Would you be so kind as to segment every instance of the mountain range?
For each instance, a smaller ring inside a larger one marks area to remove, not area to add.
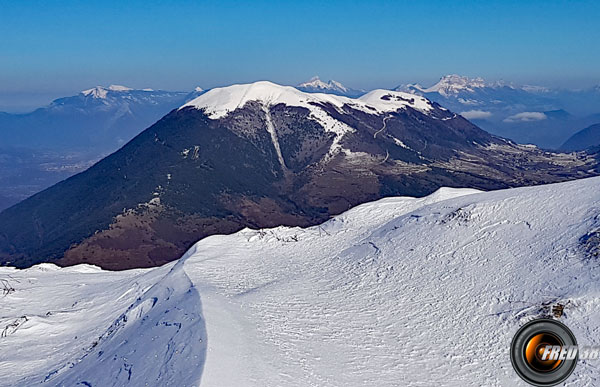
[[[456,75],[446,75],[430,87],[424,87],[418,84],[408,84],[399,86],[394,89],[424,96],[462,115],[491,133],[508,138],[520,143],[530,143],[547,149],[556,149],[573,134],[582,128],[598,122],[598,113],[600,113],[600,87],[576,90],[558,89],[527,85],[519,86],[503,82],[488,82],[481,78],[472,78]]]
[[[136,90],[122,86],[112,85],[108,87],[100,86],[83,91],[77,95],[58,99],[47,106],[25,114],[0,113],[0,135],[2,139],[0,146],[0,210],[9,206],[88,167],[93,163],[114,151],[173,109],[201,94],[203,90],[198,88],[191,92],[176,92],[146,89]]]
[[[356,99],[329,94],[302,92],[294,88],[264,81],[213,89],[172,111],[117,151],[86,170],[0,213],[0,263],[23,268],[41,262],[55,262],[62,265],[89,263],[112,269],[156,266],[177,258],[199,239],[209,235],[235,232],[245,227],[306,226],[319,223],[360,203],[396,195],[424,196],[443,186],[495,189],[562,181],[599,174],[598,155],[584,153],[562,154],[543,151],[531,146],[523,146],[487,133],[457,114],[424,97],[399,91],[374,90]]]
[[[117,149],[168,112],[205,92],[200,87],[191,92],[176,92],[146,89],[136,90],[124,86],[112,85],[107,87],[100,86],[85,90],[74,96],[57,99],[47,106],[25,114],[0,113],[0,134],[4,140],[0,147],[0,211],[86,168]],[[424,96],[462,115],[490,133],[511,139],[519,143],[534,144],[543,148],[557,149],[574,133],[600,121],[600,87],[577,90],[555,89],[536,86],[518,86],[502,82],[488,82],[481,78],[472,78],[448,74],[432,87],[424,87],[417,84],[402,85],[395,89]],[[333,80],[324,82],[318,76],[296,86],[301,91],[312,93],[324,93],[355,98],[364,94],[366,90],[354,89]]]
[[[74,96],[57,99],[49,105],[24,114],[0,114],[0,132],[5,144],[15,147],[65,149],[92,147],[100,152],[112,152],[138,134],[144,128],[158,120],[172,109],[197,96],[196,92],[175,92],[149,89],[135,90],[122,86],[112,85],[108,87],[100,86],[86,90]]]

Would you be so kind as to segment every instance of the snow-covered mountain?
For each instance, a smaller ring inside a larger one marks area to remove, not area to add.
[[[584,127],[594,123],[590,116],[600,112],[600,93],[596,90],[567,90],[528,85],[518,86],[502,82],[488,82],[481,78],[472,78],[456,75],[446,75],[430,87],[424,87],[418,84],[399,85],[395,90],[403,91],[422,95],[462,115],[491,133],[512,139],[520,143],[532,143],[542,147],[554,149],[559,147],[565,140],[575,132],[577,127]]]
[[[204,91],[199,88],[191,92],[176,92],[146,89],[136,90],[124,86],[112,85],[108,87],[100,86],[85,90],[74,96],[57,99],[47,106],[26,114],[0,113],[0,210],[48,187],[80,171],[114,151],[173,109],[188,101],[201,95]]]
[[[330,80],[327,82],[322,81],[317,75],[308,81],[300,84],[296,86],[297,89],[305,92],[316,93],[325,93],[344,96],[351,97],[357,97],[362,95],[366,93],[366,90],[361,90],[349,88],[346,87],[339,82],[332,80]]]
[[[129,92],[134,89],[124,86],[118,85],[111,85],[107,87],[98,86],[94,88],[82,91],[81,93],[85,96],[90,96],[93,98],[103,99],[107,99],[109,92],[124,92]],[[154,90],[150,89],[145,89],[141,91],[148,91],[150,92]]]
[[[388,386],[526,386],[512,369],[508,352],[513,335],[520,326],[533,318],[549,315],[552,305],[565,305],[561,320],[574,332],[580,345],[600,345],[600,292],[598,264],[600,177],[558,184],[480,193],[473,190],[444,188],[425,198],[394,197],[364,204],[313,228],[283,227],[256,230],[246,229],[232,235],[214,235],[195,244],[180,260],[155,269],[108,272],[86,264],[62,269],[47,263],[24,270],[0,267],[3,292],[0,321],[0,385],[103,386],[362,386],[369,385]],[[569,381],[572,385],[599,385],[600,373],[595,360],[581,361]]]
[[[411,108],[425,114],[433,114],[435,109],[433,104],[425,98],[408,93],[383,90],[374,90],[356,99],[340,96],[333,93],[328,94],[320,93],[316,94],[303,92],[294,87],[278,85],[267,81],[261,81],[249,84],[243,84],[214,89],[180,107],[179,110],[191,107],[201,110],[212,119],[221,118],[251,102],[258,102],[267,107],[282,105],[297,107],[302,107],[309,110],[313,119],[326,113],[325,105],[331,105],[340,109],[345,106],[367,113],[380,114],[396,112],[401,109]],[[336,130],[331,127],[332,131]]]
[[[329,94],[304,92],[265,81],[213,89],[168,114],[122,148],[85,171],[0,213],[0,263],[23,267],[42,262],[57,262],[63,265],[90,263],[113,269],[156,266],[177,258],[196,240],[209,235],[234,232],[246,227],[271,227],[279,225],[314,225],[361,203],[395,195],[424,196],[443,186],[493,189],[561,181],[599,174],[598,159],[586,154],[558,154],[516,144],[489,134],[458,115],[421,96],[397,91],[375,90],[356,99]]]
[[[401,85],[395,88],[396,90],[417,93],[417,94],[436,93],[444,97],[451,98],[456,98],[465,95],[476,95],[479,93],[490,93],[492,89],[501,92],[508,92],[508,90],[523,91],[533,94],[543,95],[551,92],[551,89],[539,86],[526,85],[522,86],[517,86],[511,83],[507,83],[503,81],[498,81],[490,82],[480,77],[472,78],[455,74],[449,74],[441,77],[437,83],[429,87],[424,87],[417,83],[411,84]],[[464,99],[458,98],[463,105],[471,105],[475,106],[487,101]],[[499,99],[498,103],[505,102]]]
[[[434,85],[428,88],[424,88],[418,84],[408,85],[404,87],[400,86],[396,89],[405,89],[408,91],[416,91],[424,93],[438,93],[443,96],[454,95],[465,92],[474,92],[478,89],[489,87],[493,87],[493,85],[489,85],[481,78],[471,78],[454,74],[444,76]]]
[[[191,98],[198,97],[198,93],[164,91],[147,89],[137,90],[117,85],[106,87],[100,86],[85,90],[74,96],[57,99],[47,106],[26,114],[5,114],[0,117],[0,133],[3,139],[3,146],[13,146],[33,148],[68,149],[94,148],[106,152],[112,152],[170,111]]]

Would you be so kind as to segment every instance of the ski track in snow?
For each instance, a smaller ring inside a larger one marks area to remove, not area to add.
[[[563,320],[574,332],[581,345],[600,345],[600,291],[598,262],[583,257],[579,239],[596,226],[600,205],[600,177],[566,183],[482,193],[466,189],[442,189],[425,198],[389,198],[358,206],[321,225],[308,228],[284,227],[262,230],[246,229],[230,236],[211,236],[195,244],[181,260],[155,269],[108,272],[84,265],[61,269],[45,263],[26,270],[0,267],[0,278],[7,279],[16,290],[1,298],[0,323],[4,325],[26,315],[18,328],[0,340],[0,386],[37,385],[141,386],[145,385],[206,386],[524,386],[510,365],[509,346],[516,329],[558,301],[566,305]],[[580,362],[566,386],[596,385],[600,382],[599,360]]]

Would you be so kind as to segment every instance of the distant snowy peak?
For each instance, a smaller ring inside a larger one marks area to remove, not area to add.
[[[472,78],[453,74],[444,76],[435,85],[424,89],[422,88],[419,90],[425,93],[436,92],[444,96],[457,94],[461,92],[472,92],[476,89],[487,87],[488,85],[482,77]]]
[[[408,84],[404,84],[400,85],[393,89],[396,91],[409,92],[415,92],[422,93],[424,89],[427,89],[418,83],[410,83]]]
[[[99,86],[94,88],[85,90],[80,93],[84,95],[85,96],[89,96],[95,98],[103,99],[107,97],[108,91],[106,88]]]
[[[111,85],[107,87],[99,86],[89,89],[85,90],[80,93],[86,96],[90,96],[94,98],[105,99],[109,92],[127,92],[134,91],[134,89],[125,86],[119,85]],[[149,92],[154,91],[153,89],[142,89],[141,91]]]
[[[183,105],[180,109],[191,107],[204,110],[211,119],[218,119],[243,106],[250,101],[257,101],[266,106],[272,106],[280,104],[307,108],[315,115],[321,116],[323,112],[322,106],[331,105],[339,109],[346,105],[353,109],[362,111],[371,114],[378,114],[386,112],[392,112],[409,107],[427,113],[433,109],[432,103],[423,97],[403,92],[384,90],[375,90],[357,99],[332,94],[304,92],[290,86],[283,86],[267,81],[261,81],[249,84],[242,84],[212,89],[195,99]]]
[[[297,86],[300,89],[311,89],[317,91],[337,91],[346,92],[349,90],[345,86],[338,82],[333,80],[329,80],[328,82],[324,82],[317,76],[315,76],[308,81],[303,83],[302,83]]]
[[[523,91],[532,94],[541,94],[548,93],[552,90],[542,86],[530,85],[516,86],[511,83],[507,83],[501,80],[491,82],[479,77],[472,78],[455,74],[443,76],[437,83],[429,87],[425,87],[417,83],[401,85],[394,90],[404,91],[419,94],[436,93],[444,97],[456,97],[462,94],[475,93],[480,91],[493,89],[497,90],[505,88],[511,89],[515,91]]]
[[[330,80],[327,82],[322,81],[317,75],[308,81],[300,84],[295,87],[302,91],[312,93],[316,93],[320,92],[350,97],[354,98],[364,94],[365,90],[349,88],[345,86],[339,82],[332,80]]]

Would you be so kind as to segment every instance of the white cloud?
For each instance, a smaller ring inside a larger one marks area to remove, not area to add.
[[[544,113],[540,112],[523,112],[510,116],[503,120],[505,122],[522,122],[539,121],[547,119],[547,117]]]
[[[469,111],[465,111],[460,113],[464,118],[469,119],[483,119],[488,118],[492,116],[492,113],[490,112],[479,110],[471,110]]]
[[[469,99],[459,98],[458,100],[461,104],[468,105],[479,105],[482,103],[478,101],[473,99]]]

